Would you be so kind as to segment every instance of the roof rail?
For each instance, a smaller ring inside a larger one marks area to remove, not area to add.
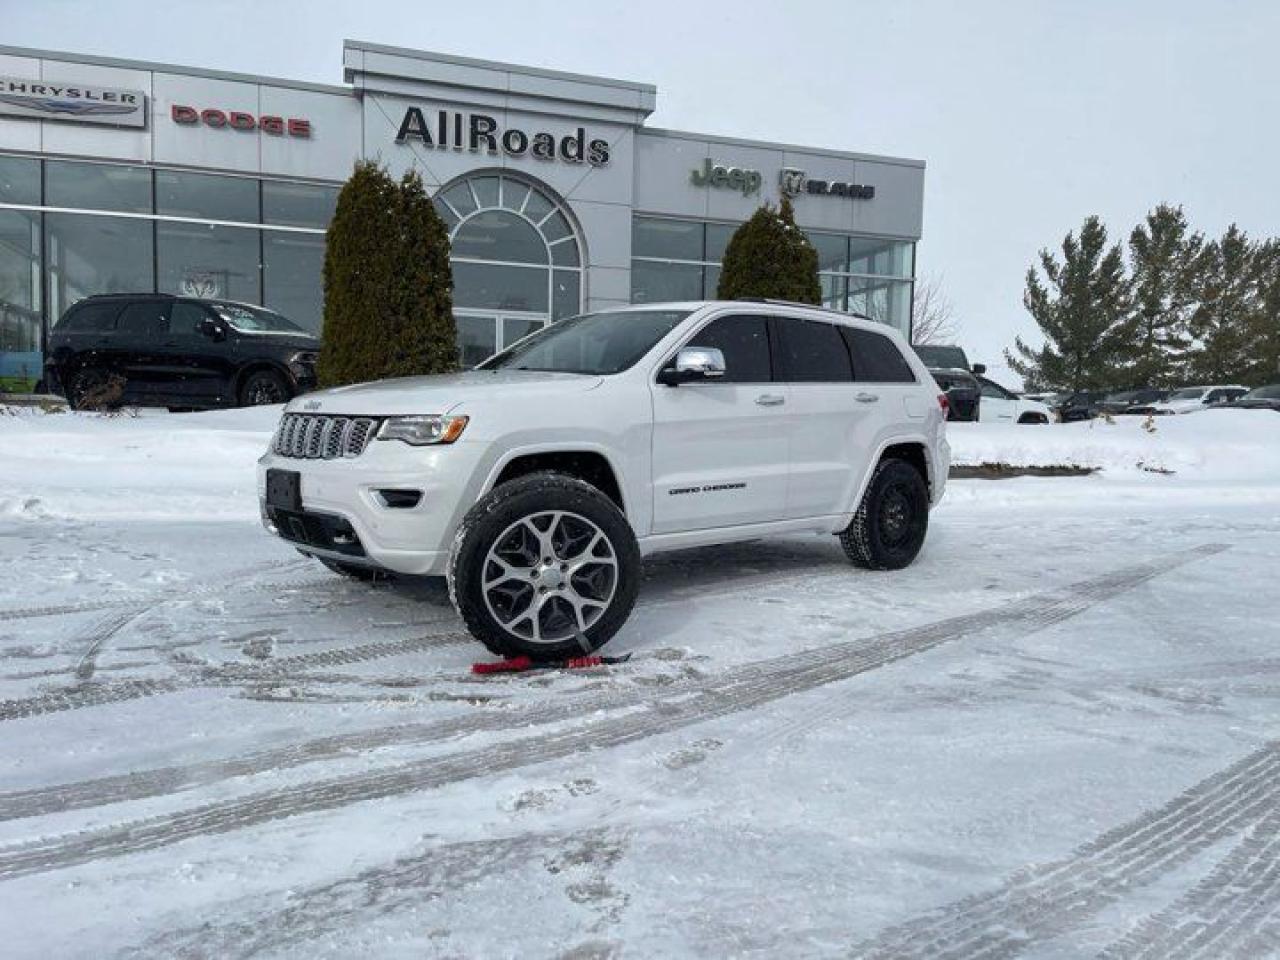
[[[877,322],[864,314],[854,311],[846,311],[824,306],[777,298],[739,297],[734,300],[738,302],[762,303],[774,305],[798,307],[832,313],[847,317],[852,317],[873,322]]]

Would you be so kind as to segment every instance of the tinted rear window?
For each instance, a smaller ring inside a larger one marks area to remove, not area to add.
[[[853,359],[855,379],[862,382],[915,383],[916,378],[912,369],[895,344],[886,336],[859,328],[843,326],[840,328]]]
[[[104,331],[113,329],[116,317],[122,306],[120,302],[93,302],[75,306],[65,313],[61,321],[57,326],[57,330],[73,332],[91,332]]]
[[[152,334],[165,332],[167,328],[167,317],[169,305],[168,301],[139,301],[127,305],[121,313],[117,321],[116,330],[121,333]]]
[[[849,382],[854,378],[849,356],[836,326],[823,322],[779,317],[776,321],[780,337],[786,380],[790,382]]]

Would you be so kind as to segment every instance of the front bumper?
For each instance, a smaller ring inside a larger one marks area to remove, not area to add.
[[[361,456],[329,460],[283,457],[269,451],[258,462],[258,491],[265,527],[304,552],[333,559],[375,566],[410,575],[443,575],[456,530],[468,507],[478,498],[487,470],[488,444],[462,441],[448,445],[415,448],[401,442],[372,440]],[[302,511],[296,512],[269,507],[266,502],[266,473],[269,468],[299,473]],[[418,491],[421,497],[413,507],[389,506],[383,491]]]

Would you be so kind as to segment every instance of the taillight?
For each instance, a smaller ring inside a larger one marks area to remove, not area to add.
[[[950,405],[949,396],[945,393],[940,393],[938,396],[939,405],[944,415],[944,417],[949,414]]]

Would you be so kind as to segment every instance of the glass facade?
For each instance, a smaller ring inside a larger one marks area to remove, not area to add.
[[[818,253],[823,306],[858,313],[909,334],[914,267],[914,243],[895,239],[805,231]],[[639,303],[715,298],[725,248],[738,225],[637,215],[632,220],[632,302]]]
[[[92,294],[156,292],[235,299],[277,310],[307,329],[320,332],[324,235],[336,203],[339,186],[157,169],[142,166],[0,155],[0,391],[34,391],[42,377],[44,334],[72,304]]]
[[[582,309],[581,244],[567,215],[557,202],[539,187],[512,175],[483,174],[472,176],[444,187],[433,197],[436,208],[449,227],[452,241],[453,300],[460,359],[464,367],[471,367],[550,322],[579,313]]]

